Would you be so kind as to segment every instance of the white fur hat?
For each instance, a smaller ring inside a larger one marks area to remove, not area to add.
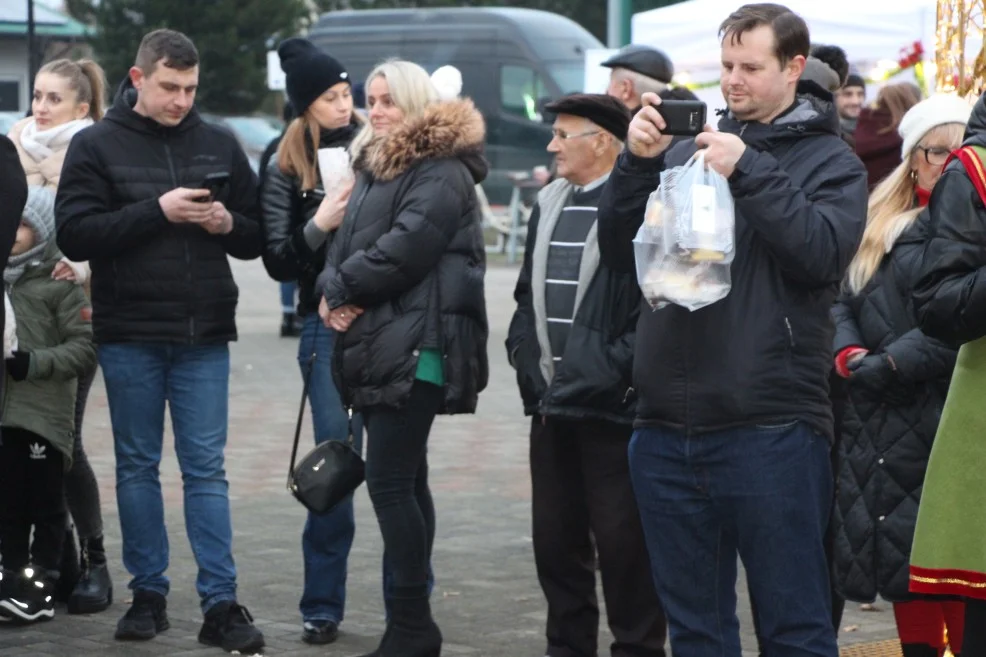
[[[462,76],[460,70],[451,65],[446,65],[437,69],[431,76],[432,83],[438,92],[440,100],[445,101],[454,100],[458,98],[462,89]]]
[[[970,103],[956,95],[943,93],[934,95],[916,104],[904,115],[899,126],[898,131],[903,141],[902,146],[902,158],[906,159],[922,138],[932,129],[938,126],[952,123],[967,124],[973,107]]]

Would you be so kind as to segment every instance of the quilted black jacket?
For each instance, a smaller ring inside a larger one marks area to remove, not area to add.
[[[849,396],[842,429],[835,521],[834,575],[837,587],[848,600],[871,603],[878,595],[890,601],[908,600],[909,557],[926,467],[940,418],[957,351],[921,332],[911,297],[928,233],[929,213],[926,209],[896,243],[866,288],[857,296],[842,295],[833,311],[836,323],[835,353],[849,346],[861,346],[871,351],[849,377]]]
[[[325,270],[317,283],[331,309],[352,303],[365,311],[335,342],[334,375],[345,404],[359,410],[371,407],[401,408],[407,403],[422,349],[436,349],[442,353],[445,384],[442,414],[474,413],[479,395],[488,382],[487,340],[488,334],[484,288],[485,249],[475,185],[484,179],[488,169],[481,152],[485,131],[481,115],[469,100],[435,104],[419,117],[368,144],[353,162],[358,175],[344,221],[328,250]]]

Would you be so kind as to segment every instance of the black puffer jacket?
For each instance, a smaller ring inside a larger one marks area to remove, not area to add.
[[[915,288],[915,301],[922,331],[956,346],[986,336],[986,220],[986,206],[962,163],[956,159],[949,164],[935,188],[930,202],[931,214],[930,237],[925,251],[921,276]],[[967,127],[964,145],[986,147],[986,93],[974,108]]]
[[[910,552],[927,463],[938,426],[957,352],[920,331],[911,297],[914,282],[919,273],[930,214],[925,210],[897,242],[865,289],[857,296],[843,295],[833,310],[836,323],[835,354],[854,345],[870,351],[849,378],[849,395],[842,428],[837,500],[834,517],[836,532],[834,567],[836,584],[846,599],[870,603],[879,595],[890,601],[908,600]]]
[[[641,293],[634,274],[613,271],[601,264],[587,288],[573,320],[562,361],[557,362],[550,387],[546,383],[540,367],[541,351],[536,333],[532,289],[532,260],[536,239],[550,239],[550,235],[538,235],[540,205],[535,205],[530,218],[525,256],[514,294],[518,306],[512,319],[506,342],[508,358],[515,368],[525,414],[574,419],[597,419],[630,425],[635,417],[635,396],[631,387],[633,356],[636,327],[641,305]]]
[[[262,208],[264,246],[263,261],[268,274],[275,280],[283,282],[298,281],[299,291],[298,316],[304,316],[317,310],[315,283],[324,265],[327,245],[331,243],[333,233],[328,235],[325,242],[313,250],[305,238],[305,228],[316,212],[324,196],[320,180],[316,189],[302,192],[299,179],[281,171],[277,156],[273,155],[262,178],[260,203]],[[360,126],[355,123],[343,128],[323,131],[318,148],[348,147]]]
[[[97,343],[134,342],[182,344],[217,344],[237,339],[235,314],[239,293],[226,255],[247,260],[261,255],[261,242],[256,177],[233,134],[203,122],[194,109],[177,127],[168,128],[133,111],[136,93],[126,84],[103,120],[75,135],[67,152],[56,200],[57,242],[64,255],[74,261],[89,261],[92,269],[93,334]],[[224,236],[212,235],[198,225],[170,223],[159,206],[159,196],[178,187],[197,188],[207,174],[228,171],[231,182],[217,200],[223,202],[234,217],[233,232]]]
[[[488,379],[487,343],[488,335],[484,289],[485,249],[475,185],[485,177],[488,168],[481,154],[485,131],[482,118],[469,100],[432,105],[423,115],[367,145],[354,164],[358,175],[343,225],[333,241],[319,285],[331,309],[350,303],[366,310],[336,342],[334,366],[337,384],[346,403],[357,410],[373,406],[403,407],[414,381],[421,348],[440,350],[444,360],[445,398],[442,413],[473,413]]]
[[[800,83],[797,104],[770,125],[724,118],[718,123],[721,131],[738,135],[748,145],[729,181],[736,208],[736,255],[731,267],[733,289],[725,299],[694,312],[672,305],[656,311],[644,307],[638,323],[633,382],[638,395],[637,425],[664,426],[688,433],[700,433],[735,427],[803,420],[822,435],[831,436],[833,422],[827,382],[832,364],[833,327],[830,312],[839,284],[859,242],[865,222],[867,197],[865,169],[839,135],[839,120],[830,94],[811,82]],[[665,156],[648,161],[624,151],[605,188],[599,208],[599,242],[603,263],[617,271],[634,272],[633,239],[643,220],[648,195],[658,187],[660,170],[685,164],[695,151],[693,139],[672,148]]]

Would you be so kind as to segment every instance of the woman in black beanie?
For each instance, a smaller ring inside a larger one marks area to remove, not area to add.
[[[311,375],[309,396],[316,443],[348,438],[348,418],[330,373],[335,332],[321,325],[317,312],[315,281],[325,261],[325,251],[342,219],[353,183],[330,172],[320,172],[318,150],[326,148],[347,148],[363,122],[354,111],[349,75],[339,62],[304,39],[294,38],[283,41],[277,49],[286,78],[287,96],[296,116],[288,125],[274,155],[262,173],[261,200],[265,246],[262,259],[270,276],[278,281],[299,283],[298,315],[303,324],[298,355],[303,378],[308,372],[312,353],[316,354]],[[316,645],[334,642],[344,613],[347,561],[354,534],[353,506],[351,499],[324,516],[309,515],[303,534],[304,590],[299,606],[303,619],[303,641]],[[357,417],[352,428],[360,450],[363,432]],[[322,176],[329,177],[333,184],[326,191]]]

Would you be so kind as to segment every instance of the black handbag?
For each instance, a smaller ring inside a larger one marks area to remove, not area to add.
[[[328,440],[318,445],[302,458],[300,463],[295,465],[305,410],[305,402],[308,397],[312,372],[315,366],[317,354],[313,352],[308,363],[290,462],[287,486],[292,495],[313,514],[324,515],[331,511],[361,485],[365,478],[365,469],[363,460],[355,448],[352,423],[352,408],[348,409],[349,417],[347,441]]]

